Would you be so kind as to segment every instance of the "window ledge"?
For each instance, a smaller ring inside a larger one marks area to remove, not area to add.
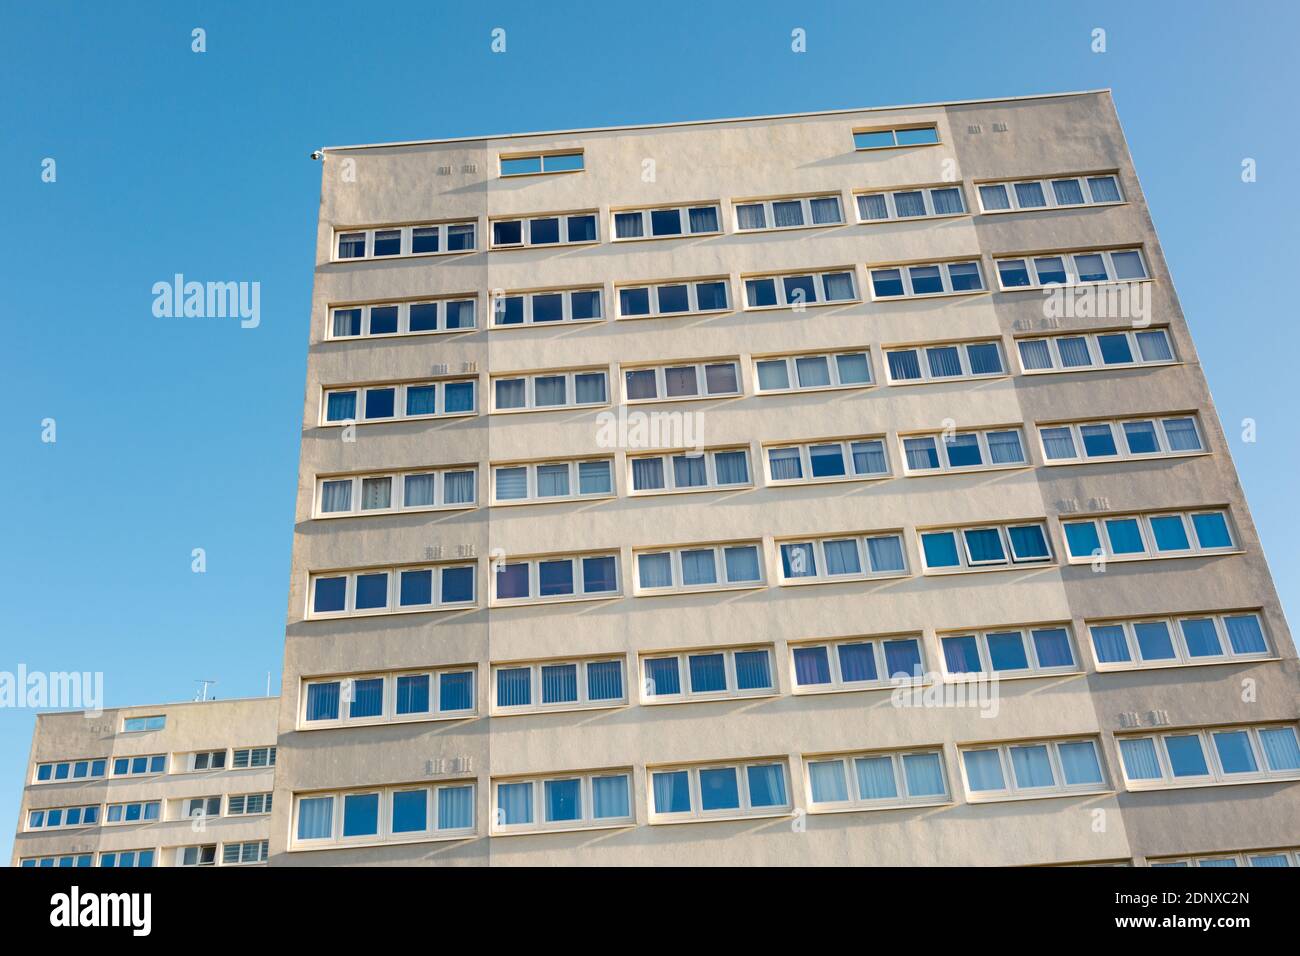
[[[751,591],[764,589],[768,586],[765,581],[732,584],[644,590],[638,589],[634,590],[633,596],[639,598],[651,598],[663,596],[680,596],[692,594],[734,591]]]
[[[981,208],[979,215],[1003,215],[1021,213],[1034,213],[1058,210],[1073,210],[1093,208],[1108,208],[1129,205],[1128,199],[1119,201],[1084,203],[1077,203],[1065,205],[1043,206],[989,210]],[[1001,181],[996,181],[992,183],[975,183],[976,189],[981,185],[1005,184]]]
[[[488,507],[494,508],[549,504],[554,503],[569,503],[591,501],[602,501],[617,498],[617,493],[610,492],[600,494],[559,496],[540,498],[512,499],[501,501],[492,501]],[[494,466],[498,467],[513,467],[511,466]]]
[[[493,839],[504,837],[534,836],[563,833],[598,832],[619,829],[629,829],[634,828],[639,824],[634,820],[624,820],[614,823],[610,823],[561,827],[535,827],[523,829],[511,829],[505,830],[494,828],[490,831],[490,835]]]
[[[603,701],[585,704],[576,704],[565,706],[523,706],[516,708],[504,708],[494,705],[489,710],[489,716],[495,718],[505,718],[519,716],[532,716],[562,713],[577,713],[623,709],[631,705],[625,698],[615,701]]]
[[[1012,377],[1010,373],[1003,372],[994,374],[944,377],[940,378],[927,378],[907,380],[889,380],[888,385],[892,387],[901,386],[912,386],[961,382],[989,381],[1001,379],[1008,379]]]
[[[317,340],[314,344],[336,344],[362,342],[366,343],[392,339],[407,339],[479,331],[477,325],[460,328],[448,329],[438,329],[379,334],[348,336],[327,336]],[[448,299],[440,299],[435,301],[467,301],[469,297],[458,299],[453,296]]]
[[[999,284],[995,291],[1003,293],[1032,292],[1041,293],[1058,289],[1086,288],[1110,285],[1129,285],[1135,283],[1153,283],[1155,278],[1148,276],[1139,278],[1125,279],[1113,279],[1068,283],[1055,283],[1044,285],[1035,285],[1006,287]],[[1029,258],[1056,255],[1052,253],[1027,253],[1024,258]],[[1000,255],[995,259],[995,263],[1003,257]],[[1080,254],[1088,254],[1085,250]],[[1075,254],[1071,252],[1062,254]]]
[[[798,312],[813,308],[859,304],[864,301],[860,296],[849,299],[830,300],[802,303]],[[791,304],[776,304],[772,305],[754,306],[744,305],[741,311],[748,312],[781,311],[779,310],[796,311],[796,307]],[[753,278],[766,278],[766,276],[750,277]],[[825,270],[818,270],[819,273]]]
[[[1221,549],[1163,554],[1130,556],[1126,555],[1105,555],[1097,557],[1103,557],[1106,564],[1136,563],[1193,558],[1208,558],[1212,557],[1242,555],[1246,553],[1242,548]],[[1079,558],[1067,556],[1067,565],[1077,567],[1091,565],[1095,557]],[[1080,520],[1082,515],[1073,514],[1059,516],[1063,521]]]
[[[477,832],[461,833],[446,835],[423,835],[411,838],[350,842],[323,841],[311,844],[291,843],[287,849],[289,853],[328,850],[340,850],[394,846],[441,842],[462,841],[477,838]]]
[[[895,477],[892,473],[843,476],[822,477],[803,479],[795,479],[768,481],[765,487],[794,487],[814,485],[836,484],[850,482],[880,481]]]
[[[661,404],[670,404],[711,400],[715,401],[740,398],[744,396],[743,392],[674,396],[668,396],[644,399],[624,399],[623,404],[630,407]],[[627,371],[637,371],[635,370],[623,370]]]
[[[751,490],[756,486],[752,483],[669,489],[656,489],[640,491],[628,491],[628,498],[650,498],[667,496],[713,492],[725,492]]]
[[[754,394],[760,397],[767,396],[801,394],[814,394],[828,392],[835,392],[851,390],[862,390],[877,387],[877,382],[870,382],[803,388],[767,389],[756,389]],[[763,357],[754,357],[755,362],[763,361]],[[833,355],[839,353],[829,353]]]
[[[879,580],[894,580],[912,577],[911,571],[905,570],[900,572],[891,572],[883,574],[869,575],[859,574],[830,577],[819,577],[811,579],[794,578],[788,579],[778,576],[777,584],[781,587],[798,587],[847,583],[861,583]],[[783,542],[777,542],[778,546]]]
[[[1031,370],[1021,369],[1021,374],[1026,376],[1105,371],[1126,371],[1149,368],[1161,368],[1186,364],[1180,360],[1170,360],[1138,363],[1106,364],[1066,368],[1037,369]],[[1037,336],[1021,336],[1027,339],[1055,337],[1061,335],[1068,335],[1072,333],[1057,330],[1043,333]],[[1075,333],[1079,335],[1092,334],[1085,330]]]
[[[692,232],[673,234],[626,237],[613,237],[609,240],[611,244],[617,244],[647,242],[669,240],[716,237],[725,234],[720,230],[696,233]],[[634,212],[642,210],[617,210],[611,210],[612,214],[623,212]]]
[[[480,605],[475,601],[437,606],[430,606],[394,609],[369,610],[348,612],[328,612],[320,613],[308,612],[301,620],[306,621],[355,620],[427,613],[439,613],[477,609]],[[477,564],[478,558],[468,558],[461,561],[442,561],[449,564]]]
[[[975,214],[968,212],[956,213],[876,219],[857,219],[857,224],[870,226],[891,224],[921,222],[940,220],[948,220],[971,217]],[[884,190],[881,192],[908,192],[913,190],[899,189],[901,190]],[[872,195],[880,193],[862,193],[855,194],[855,198],[860,195]],[[921,187],[924,188],[944,188],[942,187]]]
[[[341,258],[330,258],[325,264],[371,263],[450,256],[455,255],[465,255],[483,251],[476,248],[467,249],[447,250],[434,252],[414,253],[402,255]]]
[[[645,314],[625,315],[620,314],[615,317],[615,321],[638,321],[720,315],[734,312],[739,310],[728,307],[726,308],[672,312],[665,312]]]
[[[490,599],[488,607],[495,608],[530,607],[614,600],[624,597],[621,591],[614,591],[588,595],[559,596],[540,598],[526,598]]]
[[[925,801],[872,805],[856,805],[819,808],[810,803],[807,813],[811,816],[818,816],[851,813],[874,812],[882,811],[945,807],[956,805],[956,801],[950,798],[945,798]]]
[[[908,477],[946,476],[1022,470],[1027,472],[1035,466],[1027,462],[1003,464],[915,470],[904,469],[903,476]]]
[[[495,252],[526,250],[568,248],[598,245],[602,241],[598,238],[593,240],[586,240],[574,242],[564,242],[533,244],[490,245],[488,251]],[[527,218],[549,218],[545,216],[541,217],[524,217]]]
[[[911,301],[966,297],[988,294],[991,290],[987,288],[906,295],[884,296],[872,295],[872,302],[886,302]],[[906,268],[906,266],[868,266],[868,270],[879,268]]]
[[[1300,771],[1266,777],[1254,776],[1249,779],[1231,780],[1201,780],[1186,782],[1164,782],[1144,785],[1126,780],[1126,791],[1135,793],[1142,792],[1193,789],[1227,786],[1243,786],[1272,783],[1292,783],[1300,781]],[[1129,734],[1116,735],[1117,740],[1125,739]]]
[[[1218,657],[1185,661],[1163,662],[1148,664],[1097,664],[1096,669],[1098,674],[1140,672],[1195,667],[1219,666],[1229,664],[1272,662],[1280,662],[1282,658],[1272,654],[1266,654],[1255,656],[1245,655],[1229,657]]]
[[[1026,673],[993,671],[964,674],[952,674],[944,673],[944,683],[953,685],[970,684],[976,684],[989,681],[995,678],[999,681],[1041,679],[1083,676],[1085,672],[1079,667],[1066,668],[1042,670]]]
[[[538,322],[498,323],[492,323],[487,326],[487,331],[510,331],[541,328],[565,328],[573,326],[581,326],[600,324],[608,320],[603,315],[599,317]],[[572,291],[590,291],[578,289]]]
[[[422,514],[474,510],[478,508],[478,503],[473,503],[438,506],[395,509],[371,509],[357,512],[319,513],[313,514],[312,520],[329,520],[412,514]]]
[[[807,223],[800,225],[744,229],[736,228],[732,234],[737,236],[750,235],[759,235],[816,229],[826,229],[845,226],[847,221],[824,223]],[[840,194],[833,193],[823,196],[813,196],[804,198],[841,198]],[[732,200],[732,206],[757,204],[744,201]],[[783,200],[774,200],[778,202]]]
[[[461,712],[426,716],[422,715],[406,715],[390,718],[359,718],[355,720],[311,721],[299,720],[294,729],[298,732],[312,732],[356,728],[370,728],[375,727],[475,719],[480,715],[475,712]]]
[[[1004,803],[1077,797],[1113,796],[1119,792],[1112,788],[1103,788],[1092,790],[1078,790],[1056,791],[1049,793],[1030,793],[982,797],[976,796],[967,791],[967,802],[972,805]]]
[[[643,697],[639,702],[641,706],[657,707],[699,703],[724,702],[776,698],[782,696],[781,691],[773,688],[754,691],[741,691],[733,693],[722,693],[700,694],[687,696],[679,695],[664,699],[650,699]]]
[[[647,823],[652,826],[662,826],[682,824],[691,824],[729,822],[743,822],[753,820],[767,820],[791,817],[794,812],[792,808],[786,807],[769,812],[739,813],[715,816],[697,816],[674,818],[662,816],[651,816]]]
[[[892,692],[900,688],[913,689],[929,687],[934,685],[934,681],[927,679],[922,680],[866,683],[860,686],[807,685],[809,689],[804,689],[796,685],[791,689],[790,696],[812,696],[834,694],[869,692]]]
[[[525,408],[491,409],[488,414],[493,415],[510,415],[552,412],[568,412],[611,407],[609,400],[601,403],[574,404]]]
[[[1061,567],[1056,562],[1048,560],[1037,562],[1027,562],[990,566],[982,566],[953,569],[925,569],[921,572],[922,576],[935,577],[981,573],[1049,569]]]
[[[316,427],[325,428],[340,428],[351,425],[376,425],[393,424],[409,422],[423,422],[472,417],[476,417],[480,412],[475,411],[459,412],[436,415],[407,416],[400,418],[364,419],[322,422]],[[477,382],[477,375],[468,373],[473,380]]]
[[[1212,453],[1207,448],[1198,451],[1176,452],[1165,454],[1151,454],[1120,456],[1098,456],[1074,459],[1044,459],[1044,467],[1057,467],[1106,463],[1140,462],[1203,457],[1209,457]],[[1048,424],[1036,426],[1040,428],[1064,427]]]

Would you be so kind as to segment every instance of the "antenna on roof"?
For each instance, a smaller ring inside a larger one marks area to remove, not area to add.
[[[196,679],[195,682],[200,684],[201,688],[194,698],[196,702],[208,701],[208,691],[209,685],[213,685],[218,682],[216,680]]]

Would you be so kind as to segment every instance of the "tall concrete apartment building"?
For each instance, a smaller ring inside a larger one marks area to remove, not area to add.
[[[271,865],[836,864],[1002,865],[1079,863],[1300,865],[1300,759],[1296,654],[1108,92],[325,149],[269,854]]]

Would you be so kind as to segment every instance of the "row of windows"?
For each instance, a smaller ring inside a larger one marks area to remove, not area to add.
[[[123,850],[99,853],[99,866],[122,868],[153,867],[155,862],[156,851],[152,849]],[[55,856],[25,858],[21,860],[20,867],[93,867],[94,853]]]
[[[477,377],[326,388],[322,410],[322,425],[477,415]],[[1154,328],[1016,340],[1023,374],[1167,364],[1176,361],[1166,329]],[[986,340],[884,348],[885,382],[891,385],[1001,377],[1011,374],[998,340]],[[622,367],[622,402],[629,404],[738,396],[744,395],[738,357],[707,360],[688,360],[645,367]],[[492,376],[492,413],[605,406],[610,403],[609,368],[597,367],[532,373],[509,373]],[[871,386],[875,383],[869,349],[751,357],[756,395]]]
[[[227,816],[248,816],[266,814],[272,811],[273,795],[269,791],[264,793],[230,794],[224,798]],[[199,816],[212,817],[220,817],[224,797],[218,795],[211,796],[187,798],[180,803],[180,812],[182,817],[187,818]]]
[[[316,573],[311,576],[309,617],[318,617],[476,607],[476,563],[437,564]],[[1103,555],[1109,560],[1171,558],[1238,551],[1224,510],[1192,511],[1061,520],[1068,563],[1088,563]],[[635,596],[768,585],[764,543],[756,540],[641,549],[633,551]],[[1056,564],[1044,521],[1028,520],[916,531],[924,574],[938,574]],[[513,557],[493,568],[492,605],[616,597],[623,595],[618,552]],[[778,541],[778,586],[911,574],[901,530]]]
[[[33,782],[40,783],[101,779],[106,776],[109,768],[113,777],[150,775],[168,773],[168,754],[152,754],[126,757],[102,758],[38,763],[35,768]],[[220,750],[178,754],[180,769],[173,763],[170,772],[177,773],[222,769],[226,769],[228,750]],[[235,748],[230,754],[230,769],[252,769],[274,766],[276,747]]]
[[[1189,729],[1117,738],[1125,779],[1130,789],[1143,789],[1294,778],[1300,770],[1300,747],[1294,727],[1286,725]]]
[[[269,858],[269,841],[261,840],[215,844],[197,845],[176,848],[174,865],[187,867],[265,863]]]
[[[1154,867],[1295,867],[1300,867],[1300,848],[1251,851],[1200,855],[1177,858],[1148,858],[1148,865]]]

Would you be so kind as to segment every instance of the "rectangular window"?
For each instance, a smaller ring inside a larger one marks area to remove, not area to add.
[[[1078,670],[1068,624],[1018,626],[940,634],[939,639],[942,650],[945,674],[952,679],[966,676],[995,674],[1001,677],[1031,676],[1074,672]]]
[[[569,290],[509,291],[494,295],[491,300],[493,329],[521,326],[569,324],[601,321],[603,317],[601,287]]]
[[[951,802],[944,769],[943,752],[940,747],[913,750],[877,751],[804,757],[806,795],[811,812],[819,813],[839,811],[882,809],[909,806],[929,806]]]
[[[432,255],[441,255],[474,251],[476,247],[477,220],[423,223],[365,229],[335,230],[334,260],[338,261]]]
[[[736,232],[745,232],[838,225],[844,222],[840,195],[836,193],[817,196],[795,197],[773,199],[733,200]]]
[[[867,387],[873,384],[873,374],[868,349],[853,351],[788,355],[757,356],[753,358],[758,394],[777,394],[786,392]]]
[[[855,194],[859,223],[958,216],[967,212],[961,185],[954,183],[949,185],[926,187],[909,187],[896,190],[867,192]]]
[[[1158,858],[1148,857],[1148,865],[1154,867],[1248,867],[1291,867],[1300,866],[1300,847],[1289,849],[1275,849],[1175,858]]]
[[[620,583],[618,569],[618,553],[561,554],[532,557],[511,557],[499,564],[491,574],[493,587],[493,604],[497,606],[611,598],[620,596]]]
[[[511,155],[499,155],[500,174],[501,178],[547,173],[576,172],[584,170],[584,152],[580,150],[554,153]]]
[[[104,820],[105,824],[125,824],[151,822],[161,819],[161,801],[146,801],[142,802],[119,803],[107,805]]]
[[[567,213],[552,213],[492,220],[490,224],[491,249],[500,249],[570,245],[595,243],[599,241],[596,210]]]
[[[291,849],[309,849],[321,846],[394,842],[419,842],[472,836],[475,832],[475,784],[471,781],[454,781],[438,784],[409,784],[338,793],[294,795]]]
[[[41,763],[36,765],[32,783],[42,783],[100,779],[106,776],[108,762],[107,758],[87,758],[75,760]]]
[[[612,475],[613,462],[612,458],[599,458],[525,463],[493,464],[492,501],[494,505],[534,503],[591,498],[610,497],[615,494]]]
[[[497,834],[597,828],[635,825],[631,802],[631,769],[614,769],[551,775],[543,777],[501,779],[492,781],[494,814],[492,833]]]
[[[986,291],[979,260],[958,260],[933,263],[876,267],[869,267],[873,301],[974,293]]]
[[[163,730],[166,719],[165,715],[154,715],[152,716],[126,717],[123,721],[122,731],[128,733]]]
[[[334,306],[330,308],[326,339],[332,340],[461,331],[475,328],[476,296],[456,296],[451,298],[386,304]]]
[[[417,511],[474,508],[476,501],[476,466],[467,466],[359,475],[318,476],[315,500],[315,517],[326,518],[391,513],[399,511]]]
[[[84,806],[61,807],[31,810],[28,812],[26,829],[30,831],[37,830],[61,829],[91,826],[100,823],[100,807],[96,805]],[[158,804],[154,802],[154,816],[149,819],[157,819]],[[118,810],[121,811],[121,805],[117,805]]]
[[[1050,178],[977,183],[976,187],[980,198],[981,213],[993,213],[1120,203],[1124,201],[1115,172],[1102,172],[1090,174]]]
[[[1167,330],[1158,326],[1143,330],[1117,330],[1093,333],[1064,334],[1047,337],[1017,339],[1017,344],[1022,368],[1025,374],[1065,372],[1113,367],[1127,367],[1168,364],[1176,361]]]
[[[188,772],[197,772],[226,769],[227,761],[227,753],[225,749],[218,750],[195,752],[188,754],[185,763]]]
[[[167,758],[165,754],[157,754],[127,757],[117,757],[113,759],[112,768],[112,776],[138,776],[165,773],[167,766]]]
[[[1099,251],[1048,253],[1025,257],[994,259],[1001,291],[1050,287],[1054,285],[1072,286],[1081,284],[1144,280],[1150,278],[1141,251],[1135,248]]]
[[[953,573],[987,568],[1002,569],[1018,566],[1051,564],[1053,560],[1043,520],[941,529],[925,529],[917,532],[926,573]]]
[[[930,124],[911,127],[885,128],[877,128],[853,131],[854,148],[859,151],[911,146],[939,144],[939,138],[936,125]]]
[[[763,587],[764,579],[761,542],[754,541],[719,544],[701,544],[658,549],[647,549],[633,553],[636,576],[635,594],[639,596],[694,591]]]
[[[1111,561],[1177,557],[1205,554],[1230,552],[1238,549],[1224,509],[1127,515],[1109,515],[1098,517],[1062,517],[1061,522],[1068,560],[1072,563],[1088,563],[1101,554]]]
[[[182,867],[204,867],[217,865],[217,844],[198,845],[176,848],[174,865]]]
[[[476,605],[476,563],[456,563],[378,568],[350,571],[344,570],[312,574],[310,581],[307,618],[311,619],[427,611]]]
[[[731,309],[728,278],[724,276],[699,279],[682,279],[653,284],[633,284],[621,285],[616,288],[619,319],[637,319],[724,312]]]
[[[475,713],[476,669],[469,665],[443,668],[303,680],[300,700],[299,726],[310,729],[360,724],[389,723],[466,717]]]
[[[895,385],[1004,376],[1008,374],[1000,343],[995,340],[960,343],[934,343],[927,345],[885,348],[886,367],[889,383]]]
[[[233,750],[231,765],[233,769],[256,769],[272,767],[276,765],[277,748],[273,746],[267,747],[238,748]]]
[[[889,637],[857,637],[831,641],[822,641],[790,645],[790,666],[794,681],[793,693],[819,693],[862,690],[920,681],[926,677],[920,636],[902,635]]]
[[[141,849],[110,852],[102,852],[99,857],[99,867],[128,868],[148,868],[154,866],[156,851],[152,849]]]
[[[256,863],[265,863],[269,858],[269,840],[222,844],[221,853],[221,865],[232,865]]]
[[[812,584],[880,577],[907,576],[908,572],[901,532],[889,531],[778,542],[780,574],[778,580],[781,585]]]
[[[501,375],[492,379],[492,411],[497,413],[520,411],[544,411],[565,408],[590,407],[610,404],[607,385],[608,371],[605,367],[576,370],[560,370],[545,372]]]
[[[769,485],[803,484],[888,477],[891,473],[884,438],[865,436],[856,438],[820,440],[797,444],[770,445],[764,449]]]
[[[499,714],[530,713],[616,707],[624,705],[627,701],[624,659],[620,657],[552,660],[532,662],[494,664],[492,674],[493,712]]]
[[[745,761],[675,767],[648,767],[650,824],[659,824],[701,819],[725,819],[787,815],[791,808],[788,783],[788,768],[783,757]]]
[[[246,816],[268,814],[272,811],[273,793],[230,794],[227,798],[227,816]]]
[[[1144,618],[1121,621],[1090,622],[1088,626],[1098,670],[1125,670],[1146,667],[1163,667],[1241,659],[1258,659],[1273,656],[1258,611],[1203,613],[1185,616]]]
[[[322,405],[322,425],[335,425],[463,416],[476,414],[477,378],[467,378],[325,389]]]
[[[84,854],[74,854],[61,856],[31,857],[22,858],[19,867],[48,868],[65,868],[88,867],[93,866],[93,854],[88,853]]]
[[[612,242],[636,240],[719,234],[721,230],[720,204],[716,202],[704,202],[696,204],[647,208],[616,209],[611,211],[611,230]]]
[[[969,798],[974,802],[986,799],[1011,799],[1106,791],[1108,786],[1096,740],[1091,738],[1027,741],[964,747],[960,749],[964,777]]]
[[[900,436],[905,473],[911,475],[986,470],[1027,465],[1021,428],[1009,426],[997,428]]]
[[[772,651],[770,647],[722,647],[690,651],[647,652],[641,656],[642,703],[652,704],[771,695],[777,692],[774,676]]]
[[[1300,747],[1295,726],[1287,724],[1180,729],[1153,734],[1116,736],[1128,790],[1138,790],[1248,782],[1300,779]]]
[[[738,361],[734,359],[720,359],[712,361],[685,362],[654,367],[623,368],[624,397],[627,404],[666,401],[682,401],[712,397],[741,395],[741,387]]]
[[[852,266],[806,272],[743,277],[746,310],[791,308],[797,311],[809,306],[831,305],[859,300],[853,266]]]
[[[1207,452],[1194,412],[1172,416],[1154,416],[1106,421],[1098,420],[1084,422],[1040,424],[1038,430],[1046,464],[1066,464],[1097,460],[1140,459],[1197,454]]]
[[[630,495],[643,495],[674,492],[714,491],[752,486],[748,448],[706,449],[700,452],[679,451],[650,455],[628,456],[629,475],[628,486]]]

